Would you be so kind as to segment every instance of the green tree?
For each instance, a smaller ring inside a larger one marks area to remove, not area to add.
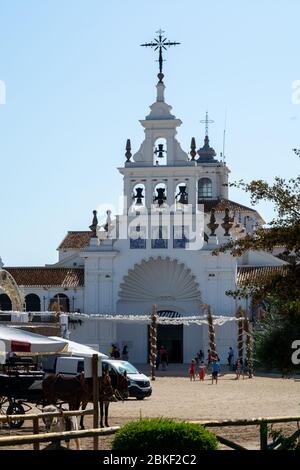
[[[281,257],[289,263],[282,269],[253,281],[246,281],[237,291],[228,291],[227,294],[236,298],[251,297],[253,305],[265,300],[267,307],[267,316],[259,325],[254,334],[254,355],[257,362],[270,368],[279,368],[284,374],[295,368],[291,361],[292,352],[291,345],[295,339],[300,339],[300,176],[286,180],[277,176],[272,185],[259,179],[248,183],[241,181],[230,185],[244,189],[250,196],[252,205],[264,200],[274,203],[275,215],[266,228],[260,227],[254,234],[248,234],[240,240],[231,241],[214,252],[215,256],[221,252],[230,251],[233,256],[239,256],[250,250],[271,252],[278,247],[282,247]],[[300,156],[300,151],[295,149],[296,155]]]
[[[261,201],[269,201],[274,203],[276,215],[267,228],[259,227],[255,233],[249,234],[239,240],[231,241],[214,252],[215,255],[220,252],[229,251],[235,256],[239,256],[250,250],[260,250],[272,252],[275,247],[283,247],[281,257],[289,263],[286,267],[277,274],[258,279],[254,282],[245,283],[238,291],[228,293],[236,297],[251,296],[254,303],[264,300],[272,303],[276,303],[281,313],[300,313],[300,176],[287,181],[277,176],[273,185],[261,180],[257,180],[247,183],[241,181],[231,185],[241,188],[250,194],[252,204],[256,204]]]

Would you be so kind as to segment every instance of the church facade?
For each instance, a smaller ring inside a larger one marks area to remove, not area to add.
[[[236,289],[247,277],[261,275],[266,271],[280,269],[285,263],[277,257],[265,252],[250,252],[237,259],[227,252],[214,255],[215,250],[232,239],[239,239],[265,223],[257,211],[231,200],[228,191],[228,177],[230,170],[222,159],[218,159],[210,144],[207,128],[203,146],[197,149],[195,139],[191,139],[190,153],[185,152],[176,138],[177,128],[183,123],[171,113],[172,109],[166,102],[163,75],[159,74],[159,80],[156,86],[156,100],[150,107],[150,112],[140,123],[144,129],[145,137],[138,151],[132,155],[130,139],[126,146],[125,163],[117,169],[123,177],[124,208],[122,214],[112,216],[108,210],[105,225],[99,227],[96,210],[89,231],[69,231],[58,247],[58,262],[42,267],[5,267],[24,292],[27,311],[50,311],[57,302],[61,309],[70,312],[79,312],[90,315],[105,314],[113,316],[149,314],[155,303],[159,316],[179,318],[203,314],[202,304],[210,304],[214,315],[235,316],[237,301],[226,295],[226,291]],[[100,348],[108,348],[110,342],[130,344],[131,358],[139,362],[147,362],[148,325],[131,322],[104,320],[102,325],[89,322],[85,329],[77,329],[71,337],[92,344],[100,343]],[[161,331],[160,341],[172,349],[174,362],[188,362],[200,347],[207,348],[206,335],[202,327],[186,327],[179,324],[176,330],[170,326]],[[236,342],[234,327],[219,333],[221,355]],[[0,309],[10,310],[11,306],[5,293],[0,291]]]

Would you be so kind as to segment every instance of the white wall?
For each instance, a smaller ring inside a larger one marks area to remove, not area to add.
[[[129,361],[133,363],[148,363],[148,331],[147,324],[142,323],[124,322],[117,322],[116,336],[117,334],[117,342],[121,352],[122,352],[122,348],[125,343],[128,345],[129,355]]]

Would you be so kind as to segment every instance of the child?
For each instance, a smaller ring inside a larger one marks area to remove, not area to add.
[[[202,360],[199,367],[199,377],[200,381],[204,381],[206,370],[205,364],[203,360]]]
[[[238,359],[236,363],[236,380],[239,380],[240,376],[242,372],[242,359]]]
[[[190,381],[194,380],[195,382],[195,368],[196,364],[194,358],[191,362],[189,370],[190,380]]]
[[[214,379],[216,384],[218,383],[218,377],[220,370],[220,364],[215,357],[212,362],[212,384],[214,383]]]

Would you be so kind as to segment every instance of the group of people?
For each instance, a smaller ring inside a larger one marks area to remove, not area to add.
[[[117,345],[113,344],[111,344],[110,351],[109,349],[110,357],[116,359],[120,359],[121,357],[120,351]],[[128,361],[128,346],[126,343],[123,347],[122,352],[122,360]]]
[[[195,382],[196,376],[196,367],[198,366],[199,381],[204,381],[205,376],[207,370],[211,368],[212,372],[212,385],[214,382],[217,384],[220,371],[220,359],[217,353],[214,353],[209,349],[207,353],[207,366],[205,365],[204,358],[204,352],[200,349],[195,358],[196,359],[192,359],[189,370],[190,381],[194,380]]]
[[[194,380],[195,381],[197,373],[196,374],[196,369],[198,366],[198,372],[200,381],[204,381],[205,376],[207,370],[211,369],[212,375],[212,385],[214,382],[217,384],[220,371],[220,359],[217,353],[213,352],[209,349],[207,352],[207,366],[205,363],[204,352],[200,349],[195,358],[191,362],[189,370],[190,381]],[[243,379],[247,373],[250,379],[252,374],[249,368],[247,359],[239,358],[234,362],[234,352],[231,346],[228,352],[228,356],[227,358],[229,370],[235,371],[237,381],[242,375]]]

